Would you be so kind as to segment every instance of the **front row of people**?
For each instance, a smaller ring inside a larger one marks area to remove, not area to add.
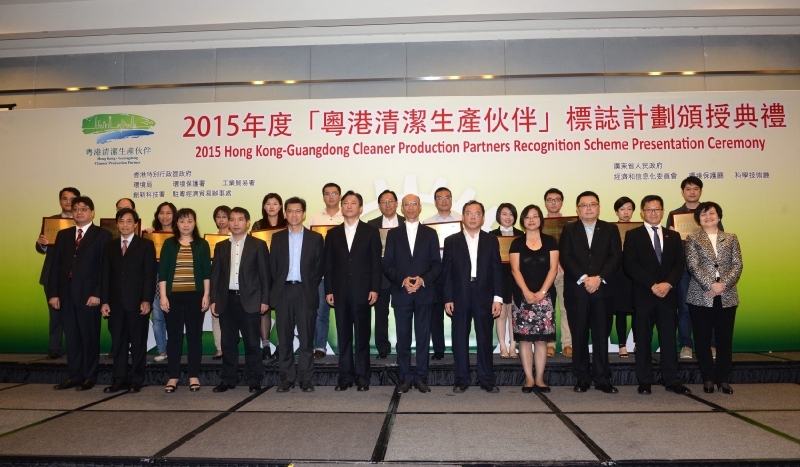
[[[238,335],[244,340],[246,376],[250,392],[260,391],[264,372],[261,360],[261,317],[275,308],[279,343],[278,358],[281,382],[276,392],[288,392],[298,381],[302,391],[311,393],[318,286],[325,275],[325,301],[335,309],[340,346],[338,392],[357,384],[358,391],[369,390],[371,308],[385,292],[384,276],[389,283],[395,313],[401,394],[413,386],[423,393],[431,391],[427,384],[431,314],[437,300],[435,283],[443,283],[444,310],[452,317],[455,393],[465,392],[472,382],[469,373],[469,333],[474,324],[477,341],[477,379],[483,391],[498,393],[492,365],[492,321],[502,315],[507,276],[501,264],[498,237],[483,231],[484,205],[472,200],[463,206],[463,231],[447,237],[442,258],[436,231],[420,222],[421,204],[417,195],[404,196],[401,207],[406,222],[388,231],[383,259],[378,229],[359,220],[363,210],[363,197],[351,191],[341,198],[343,222],[323,236],[304,227],[306,201],[293,196],[284,203],[287,229],[274,233],[269,250],[265,242],[249,235],[250,216],[246,208],[232,208],[229,217],[230,239],[216,244],[213,267],[208,243],[199,236],[195,212],[187,208],[177,210],[172,227],[174,236],[163,243],[158,270],[160,303],[171,338],[168,342],[169,378],[164,391],[174,393],[179,383],[184,327],[188,348],[189,390],[198,391],[203,313],[208,309],[220,320],[223,362],[222,381],[213,391],[223,392],[238,385]],[[559,243],[542,232],[545,220],[540,207],[531,204],[522,210],[520,224],[525,230],[510,246],[511,310],[514,337],[519,343],[526,380],[522,392],[549,392],[543,378],[548,342],[555,338],[554,284],[560,263],[564,271],[564,292],[574,349],[572,361],[576,392],[585,392],[593,381],[595,388],[613,394],[607,344],[614,312],[614,283],[620,267],[632,281],[635,322],[638,392],[650,395],[653,373],[649,344],[655,325],[659,336],[662,375],[666,389],[683,395],[691,392],[679,382],[675,339],[678,284],[686,268],[692,276],[688,300],[698,346],[698,360],[706,392],[733,392],[728,383],[731,367],[733,322],[738,301],[736,286],[743,267],[737,236],[719,231],[722,208],[714,202],[703,203],[694,214],[703,230],[687,238],[685,249],[677,232],[662,228],[663,200],[654,194],[641,200],[644,225],[627,232],[623,251],[618,226],[599,220],[600,196],[588,191],[578,196],[576,204],[579,221],[564,226]],[[88,390],[96,383],[101,315],[108,317],[114,345],[114,381],[105,391],[138,391],[143,383],[150,298],[155,294],[155,249],[152,242],[133,234],[139,216],[131,209],[119,209],[116,218],[121,237],[112,241],[110,232],[93,225],[94,205],[88,197],[76,197],[71,205],[76,226],[58,233],[48,287],[49,305],[62,312],[67,344],[69,378],[54,388]],[[416,343],[416,367],[411,367],[412,328]],[[712,334],[716,335],[717,359],[715,366],[710,347]],[[299,342],[299,360],[295,369],[294,350],[295,328]],[[128,370],[127,350],[130,345],[132,365]],[[591,363],[588,349],[591,335],[593,343]]]

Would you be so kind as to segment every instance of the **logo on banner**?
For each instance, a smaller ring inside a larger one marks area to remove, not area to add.
[[[103,144],[122,139],[137,138],[154,134],[151,128],[157,123],[153,120],[139,115],[118,113],[120,114],[97,114],[82,120],[82,130],[84,134],[97,134],[97,144]]]

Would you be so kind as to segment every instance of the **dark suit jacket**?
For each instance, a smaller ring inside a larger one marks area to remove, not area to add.
[[[44,286],[44,287],[47,292],[47,286],[51,267],[52,259],[52,252],[54,251],[54,247],[50,247],[45,250],[44,251],[37,241],[35,244],[35,248],[37,252],[45,255],[45,257],[40,275],[39,283]],[[49,217],[62,218],[60,213]],[[43,228],[40,232],[40,235],[43,234]]]
[[[304,227],[300,267],[303,292],[306,299],[306,306],[316,309],[319,303],[319,294],[318,287],[324,272],[324,243],[322,235]],[[282,301],[289,270],[289,228],[273,234],[269,257],[270,271],[273,283],[270,293],[271,306],[278,309],[286,305]]]
[[[413,257],[408,244],[407,224],[390,230],[387,235],[386,247],[382,264],[384,273],[392,285],[392,304],[401,306],[413,304],[434,304],[436,300],[435,280],[439,276],[441,268],[441,260],[438,236],[435,230],[420,223],[418,228],[414,246]],[[403,280],[407,277],[421,276],[425,285],[413,294],[409,294],[402,286]]]
[[[348,250],[344,223],[328,231],[325,240],[325,293],[334,295],[336,303],[343,306],[348,294],[352,292],[357,305],[368,305],[369,301],[368,296],[370,292],[380,293],[381,287],[382,272],[381,265],[381,242],[378,230],[360,220],[357,225],[351,248]]]
[[[463,231],[448,236],[445,240],[443,263],[443,274],[445,278],[443,294],[445,303],[454,302],[454,313],[465,312],[469,305],[469,286],[471,278],[471,262],[467,242]],[[490,314],[494,296],[503,297],[503,275],[499,250],[499,243],[496,236],[479,230],[477,265],[477,292],[478,308]]]
[[[260,313],[261,304],[269,305],[271,280],[269,261],[269,252],[265,241],[248,235],[247,234],[242,248],[239,269],[239,288],[242,305],[246,313]],[[212,264],[210,285],[211,289],[210,302],[215,305],[215,313],[220,314],[225,313],[230,286],[231,254],[232,241],[220,241],[215,246],[215,252]]]
[[[48,298],[58,297],[63,302],[69,294],[75,303],[83,304],[92,296],[101,298],[101,270],[103,249],[106,243],[113,238],[110,232],[91,223],[84,236],[78,249],[75,248],[76,227],[61,230],[57,235],[54,247],[53,257],[48,284]],[[68,277],[72,270],[72,280]]]
[[[627,232],[623,252],[623,259],[624,271],[633,283],[633,307],[643,307],[656,304],[660,300],[664,300],[671,307],[677,309],[678,302],[677,293],[677,287],[682,277],[685,268],[684,253],[683,245],[679,234],[666,228],[662,228],[663,239],[661,264],[659,264],[647,225],[643,225]],[[673,287],[663,299],[659,299],[651,290],[652,285],[663,282],[669,282]]]
[[[134,234],[124,256],[122,256],[120,239],[113,239],[105,244],[102,260],[101,281],[101,304],[109,304],[113,313],[120,307],[126,311],[138,311],[142,302],[152,302],[155,293],[156,277],[156,259],[154,243],[150,240]]]
[[[560,252],[560,262],[564,271],[564,296],[589,296],[583,284],[577,284],[578,280],[585,274],[589,276],[601,276],[604,281],[594,295],[599,294],[597,298],[608,298],[613,297],[613,288],[608,286],[613,282],[614,276],[621,264],[622,258],[621,237],[616,225],[600,220],[596,222],[591,249],[589,248],[588,241],[583,222],[579,221],[565,225],[562,231],[559,248]]]
[[[382,214],[377,217],[368,221],[367,223],[372,226],[378,229],[383,228],[383,216]],[[391,283],[385,275],[381,273],[382,279],[381,289],[388,289],[391,287]],[[398,227],[403,226],[405,222],[405,218],[397,213]]]

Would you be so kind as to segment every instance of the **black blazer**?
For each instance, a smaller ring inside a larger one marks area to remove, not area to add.
[[[303,293],[306,299],[306,307],[317,309],[319,302],[319,294],[318,287],[324,272],[324,243],[322,235],[304,227],[300,266]],[[270,292],[271,307],[279,309],[286,305],[283,301],[283,295],[289,270],[289,228],[273,234],[269,257],[270,271],[273,282]]]
[[[503,263],[501,265],[503,272],[503,281],[504,285],[502,297],[503,297],[503,303],[512,303],[513,288],[515,284],[513,276],[511,272],[511,267],[509,263]],[[514,236],[521,236],[525,235],[525,232],[512,226],[512,231]],[[489,233],[499,237],[503,236],[498,226],[498,228],[490,231]]]
[[[85,304],[91,296],[101,298],[101,283],[102,255],[106,243],[113,238],[110,232],[97,226],[90,224],[77,251],[75,247],[75,240],[77,228],[74,226],[60,231],[57,236],[53,254],[48,287],[48,298],[57,297],[63,302],[69,294],[74,303]],[[70,271],[72,271],[72,277],[70,281]]]
[[[334,294],[334,301],[342,307],[349,294],[352,290],[356,305],[369,305],[369,292],[379,293],[381,289],[382,270],[381,265],[381,242],[378,230],[362,221],[358,221],[351,247],[348,251],[344,222],[328,231],[325,240],[325,294]]]
[[[156,276],[156,259],[154,243],[137,235],[133,235],[125,255],[122,256],[120,238],[113,239],[105,244],[102,259],[101,282],[101,304],[109,304],[113,313],[120,307],[125,311],[139,311],[142,302],[151,303],[155,294]]]
[[[444,303],[454,302],[454,314],[467,311],[469,304],[469,286],[471,278],[471,262],[467,242],[463,231],[448,236],[445,240],[443,263],[444,286],[443,293]],[[477,262],[477,292],[478,308],[490,314],[494,296],[503,297],[503,283],[499,243],[496,236],[479,230]]]
[[[564,296],[589,296],[583,284],[577,284],[578,280],[585,274],[589,276],[600,276],[605,281],[593,295],[599,294],[598,298],[613,298],[613,288],[609,286],[614,281],[614,276],[621,264],[622,258],[621,237],[616,225],[600,220],[596,221],[591,250],[588,245],[588,238],[585,231],[583,222],[579,220],[565,226],[562,231],[559,245],[561,265],[564,271]]]
[[[377,217],[368,221],[367,224],[379,229],[383,228],[383,216],[382,214]],[[391,283],[385,275],[381,274],[382,278],[381,289],[390,289]],[[405,222],[405,218],[398,214],[396,216],[398,220],[398,227],[403,226]]]
[[[260,313],[261,304],[269,305],[271,279],[269,261],[270,257],[266,242],[247,234],[242,249],[239,270],[239,288],[241,301],[245,312],[250,313]],[[216,243],[211,273],[211,289],[210,302],[215,305],[215,313],[220,314],[225,313],[230,286],[231,254],[232,243],[228,240]]]
[[[387,235],[386,246],[382,265],[384,273],[392,284],[392,303],[399,306],[415,304],[432,304],[436,302],[436,292],[434,283],[440,273],[441,267],[441,261],[438,235],[434,229],[419,223],[414,246],[413,257],[408,244],[407,224],[390,230]],[[420,276],[425,284],[415,294],[409,294],[402,286],[403,280],[407,277]]]
[[[38,253],[46,255],[45,257],[40,275],[39,283],[44,286],[44,287],[47,292],[47,286],[51,267],[52,259],[52,254],[54,250],[54,247],[49,247],[44,251],[37,241],[35,244],[35,248]],[[61,218],[61,213],[49,217]],[[40,231],[40,235],[43,234],[43,227]]]
[[[685,267],[684,250],[680,235],[676,232],[662,227],[663,240],[661,264],[658,261],[647,225],[643,225],[627,232],[623,254],[624,271],[633,282],[633,307],[642,307],[654,304],[663,299],[672,308],[678,308],[677,287],[682,277]],[[664,298],[660,299],[652,292],[651,288],[655,283],[668,282],[673,287]]]

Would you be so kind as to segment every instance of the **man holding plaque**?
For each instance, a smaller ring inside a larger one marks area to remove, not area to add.
[[[665,388],[678,394],[688,394],[692,392],[680,383],[678,372],[675,335],[678,293],[675,289],[682,277],[685,267],[683,246],[678,233],[660,227],[664,212],[662,197],[650,194],[642,199],[641,208],[645,224],[627,232],[623,252],[624,271],[631,278],[633,286],[632,297],[636,316],[634,333],[639,344],[636,349],[636,370],[639,394],[650,395],[653,381],[653,373],[650,342],[652,342],[653,326],[657,327],[661,352],[660,366]]]
[[[375,343],[378,354],[377,359],[385,359],[391,352],[391,344],[389,340],[389,311],[391,292],[391,284],[385,275],[381,273],[382,279],[381,288],[378,299],[375,303],[374,307],[375,313],[375,322],[374,329]],[[382,192],[378,198],[381,215],[366,222],[370,225],[378,229],[389,229],[397,227],[404,224],[405,218],[396,212],[398,203],[397,196],[393,191],[387,189]]]
[[[62,313],[48,304],[49,314],[49,341],[47,355],[47,359],[57,359],[62,357],[64,353],[62,343],[64,331],[62,321]],[[47,238],[42,231],[34,247],[38,253],[45,255],[39,283],[43,286],[46,297],[48,296],[48,284],[52,260],[52,256],[53,248],[49,248]],[[50,217],[59,218],[72,218],[72,202],[76,197],[80,196],[80,191],[72,187],[65,187],[59,193],[59,200],[61,212]]]
[[[579,195],[576,202],[579,221],[568,224],[563,228],[559,243],[560,261],[564,271],[564,290],[566,305],[570,311],[568,317],[573,340],[572,368],[577,381],[574,387],[574,392],[586,392],[589,388],[589,382],[594,380],[595,388],[606,393],[618,393],[617,388],[610,384],[611,372],[608,360],[608,329],[614,313],[613,288],[608,284],[620,266],[622,258],[621,236],[616,225],[599,220],[600,208],[599,195],[587,190]],[[593,342],[592,359],[590,367],[589,345],[590,333]]]
[[[431,319],[431,335],[434,353],[431,360],[442,360],[444,356],[446,344],[444,334],[444,299],[443,294],[444,278],[441,274],[436,281],[436,295],[437,301],[432,310]],[[463,220],[461,214],[452,211],[452,193],[447,187],[438,187],[434,193],[434,200],[437,210],[436,214],[424,220],[422,224],[427,224],[459,221]]]
[[[99,347],[101,316],[100,309],[102,257],[104,246],[113,238],[109,231],[93,225],[94,209],[93,201],[89,197],[81,196],[72,199],[72,211],[76,226],[59,231],[56,239],[48,284],[49,304],[55,309],[61,311],[66,340],[68,363],[68,379],[54,387],[57,391],[74,387],[79,391],[91,389],[96,383],[99,357]]]
[[[681,359],[691,359],[694,343],[692,337],[692,324],[687,303],[688,291],[691,277],[687,269],[685,270],[678,286],[678,313],[677,336]],[[667,228],[675,230],[673,215],[677,214],[692,213],[699,207],[704,182],[696,176],[690,176],[681,181],[681,194],[685,202],[682,206],[670,212],[667,221]],[[715,344],[712,336],[711,348],[715,354]],[[724,231],[721,221],[718,226],[719,230]]]
[[[344,391],[356,383],[358,391],[369,391],[370,368],[371,306],[377,301],[382,279],[380,236],[377,229],[359,220],[363,207],[362,195],[349,190],[342,198],[341,205],[344,223],[328,231],[325,243],[325,287],[327,304],[334,307],[339,348],[339,376],[336,391]]]
[[[573,353],[571,332],[569,327],[567,310],[564,304],[564,271],[559,263],[558,272],[555,281],[555,285],[558,301],[558,309],[559,313],[562,354],[567,357],[572,357]],[[563,217],[561,210],[563,203],[563,193],[557,188],[549,188],[544,195],[545,207],[547,211],[546,218],[552,218]],[[555,347],[556,341],[547,342],[547,356],[552,358],[555,354]]]
[[[492,366],[492,340],[494,319],[500,315],[503,299],[503,274],[497,237],[481,230],[484,220],[484,206],[475,200],[466,203],[463,209],[464,231],[448,236],[445,240],[443,264],[445,310],[452,319],[452,343],[454,362],[455,384],[452,392],[463,393],[471,383],[469,367],[469,336],[473,321],[477,340],[477,374],[480,388],[490,393],[499,393]]]

